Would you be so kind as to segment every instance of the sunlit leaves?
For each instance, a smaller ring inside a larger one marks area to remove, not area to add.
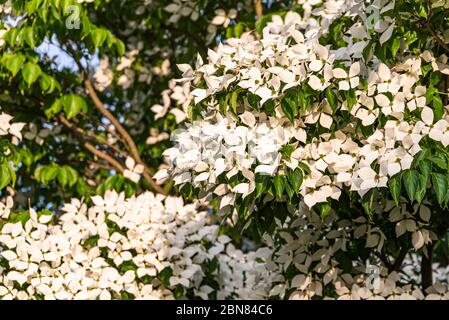
[[[42,166],[37,167],[34,173],[35,178],[40,182],[47,185],[53,181],[57,181],[63,188],[67,186],[72,187],[77,183],[78,179],[78,174],[76,170],[68,165],[60,166],[56,164],[52,164],[48,165]]]
[[[22,75],[24,80],[28,85],[29,86],[36,82],[40,75],[41,75],[42,71],[39,65],[31,62],[27,62],[23,67],[22,71]]]
[[[26,59],[27,58],[23,55],[19,53],[20,54],[5,54],[2,59],[2,64],[6,66],[6,67],[11,73],[13,77],[17,75],[24,63]]]
[[[86,101],[80,96],[72,94],[68,95],[66,95],[61,98],[61,102],[65,113],[68,119],[70,119],[76,116],[81,112],[87,112],[88,109]]]
[[[4,163],[0,165],[0,190],[11,184],[14,185],[16,180],[16,176],[15,172],[11,166],[7,163]]]

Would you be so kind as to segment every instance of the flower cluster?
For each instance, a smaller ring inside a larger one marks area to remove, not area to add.
[[[245,253],[235,247],[228,236],[218,234],[219,225],[214,223],[211,215],[205,211],[199,212],[194,204],[185,204],[181,198],[165,197],[147,192],[136,197],[126,199],[123,194],[107,191],[104,197],[94,196],[90,207],[76,199],[64,205],[61,216],[57,217],[48,212],[37,213],[33,208],[21,213],[13,213],[13,197],[8,197],[5,203],[0,202],[0,299],[117,299],[124,298],[147,299],[170,299],[184,297],[174,293],[181,288],[186,292],[193,289],[192,295],[201,299],[218,298],[230,298],[251,299],[268,297],[272,274],[265,266],[271,261],[272,252],[267,247]],[[202,282],[206,276],[213,278],[217,285],[213,287]],[[215,263],[215,267],[206,271],[205,266]]]
[[[215,50],[209,50],[207,64],[199,59],[195,71],[189,65],[179,65],[184,77],[178,81],[195,87],[191,94],[203,120],[196,121],[174,136],[175,146],[165,152],[173,169],[171,173],[177,184],[190,183],[211,192],[220,183],[219,175],[225,173],[228,180],[239,172],[244,180],[236,186],[220,187],[220,193],[241,194],[245,197],[254,191],[255,174],[282,175],[286,169],[295,169],[304,165],[310,168],[299,189],[308,206],[339,198],[343,186],[362,195],[374,188],[386,187],[389,179],[398,173],[410,168],[415,155],[421,150],[420,141],[427,136],[445,146],[449,144],[449,117],[445,107],[438,116],[426,102],[426,86],[420,83],[423,76],[421,68],[424,59],[440,70],[446,70],[447,66],[429,55],[407,57],[390,68],[375,57],[365,61],[362,54],[368,42],[356,41],[369,36],[367,27],[360,18],[364,10],[362,3],[358,14],[351,9],[349,0],[331,15],[324,15],[331,9],[326,5],[306,19],[295,12],[288,12],[284,19],[274,15],[272,21],[264,28],[262,38],[258,39],[248,33],[239,38],[229,39]],[[319,43],[320,36],[325,35],[329,23],[341,15],[350,15],[355,23],[349,30],[350,37],[345,37],[346,47],[325,46]],[[261,156],[249,156],[253,144],[263,150]],[[382,27],[382,37],[387,38],[391,32],[388,23]],[[387,12],[395,7],[387,4],[380,12]],[[286,145],[292,150],[287,153],[279,152]],[[167,172],[161,172],[157,177],[165,177]]]
[[[277,123],[263,118],[265,114],[255,115],[247,112],[241,115],[242,120],[245,125],[238,125],[232,117],[221,118],[217,112],[217,123],[213,125],[206,121],[195,123],[186,130],[180,130],[174,134],[174,139],[177,143],[176,147],[169,149],[164,152],[170,163],[175,164],[175,183],[180,184],[192,181],[194,186],[198,187],[204,185],[209,189],[219,184],[218,177],[225,172],[228,179],[240,173],[248,179],[248,183],[240,183],[232,188],[232,192],[247,195],[253,192],[255,187],[255,178],[251,168],[256,163],[255,173],[267,174],[272,175],[277,171],[281,157],[280,149],[294,137],[300,139],[300,135],[305,136],[305,131],[291,127],[282,126],[282,122]],[[219,185],[215,190],[216,194],[228,191],[226,185]],[[155,178],[165,178],[168,174],[165,169],[158,172]],[[229,204],[224,196],[222,206]]]
[[[196,21],[199,17],[199,11],[195,1],[187,0],[174,0],[173,2],[165,7],[165,11],[171,14],[171,16],[168,21],[170,23],[175,23],[182,17],[190,17],[191,21]]]
[[[136,197],[125,199],[123,194],[108,191],[104,198],[97,196],[92,198],[93,206],[89,207],[85,204],[75,199],[63,207],[63,214],[57,218],[49,214],[38,214],[32,209],[21,214],[11,213],[12,202],[10,198],[1,208],[0,257],[0,296],[4,299],[12,298],[25,299],[34,298],[57,299],[109,299],[127,296],[144,299],[159,298],[173,298],[173,290],[178,284],[187,289],[195,286],[195,282],[200,282],[203,274],[201,264],[220,252],[224,246],[217,248],[220,243],[225,242],[225,238],[217,238],[218,226],[208,224],[208,212],[198,212],[195,205],[184,205],[182,199],[157,195],[148,192]],[[59,221],[54,224],[50,222],[55,219]]]
[[[415,287],[404,284],[399,274],[382,271],[371,286],[362,260],[356,262],[353,268],[345,271],[339,264],[340,257],[348,252],[348,241],[354,236],[369,247],[378,244],[371,241],[372,233],[382,234],[364,219],[360,218],[352,225],[330,213],[324,221],[302,203],[293,220],[289,219],[282,223],[276,217],[277,231],[273,235],[264,237],[265,246],[245,252],[235,247],[228,236],[219,235],[219,227],[207,212],[198,212],[193,204],[185,204],[181,198],[156,196],[149,192],[127,199],[123,195],[108,191],[104,197],[94,196],[90,207],[75,198],[64,206],[62,215],[57,217],[47,212],[38,213],[32,209],[21,213],[14,213],[12,197],[8,197],[5,203],[0,203],[0,299],[115,299],[124,298],[147,299],[166,299],[181,298],[188,294],[203,299],[264,299],[269,298],[296,299],[310,299],[318,297],[326,299],[448,299],[446,279],[442,279],[424,293]],[[422,209],[419,215],[424,220],[426,216]],[[415,219],[412,213],[408,218]]]

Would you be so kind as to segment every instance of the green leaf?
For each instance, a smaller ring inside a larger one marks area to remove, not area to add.
[[[36,46],[34,30],[34,28],[30,26],[28,26],[21,31],[22,33],[22,35],[25,41],[31,48],[35,48]]]
[[[287,174],[288,181],[292,187],[294,192],[297,194],[299,193],[303,180],[303,174],[301,170],[300,169],[297,169],[293,170],[289,170]]]
[[[104,29],[98,28],[91,31],[91,38],[93,43],[96,48],[100,47],[104,42],[106,39],[108,35],[108,32]]]
[[[3,38],[9,43],[11,47],[14,47],[16,43],[20,30],[19,28],[12,28],[5,34]]]
[[[293,119],[298,115],[299,111],[298,105],[299,103],[300,96],[305,98],[304,94],[297,88],[293,88],[291,89],[286,91],[285,94],[283,101],[282,99],[281,107],[283,111],[291,122],[293,122]]]
[[[24,63],[26,59],[24,55],[20,54],[15,54],[8,58],[6,62],[6,68],[11,72],[13,77],[15,77]]]
[[[68,180],[68,185],[72,187],[73,186],[77,183],[78,179],[78,172],[74,169],[72,167],[65,165],[67,166],[63,166],[63,167],[67,174]]]
[[[447,160],[445,156],[443,154],[439,153],[440,154],[435,154],[435,155],[428,158],[428,160],[429,160],[440,168],[444,170],[446,170],[448,167]]]
[[[434,120],[436,121],[441,119],[443,114],[443,103],[441,98],[439,94],[435,94],[435,95],[433,98],[432,104],[434,112],[435,119]]]
[[[233,37],[237,38],[241,38],[240,37],[244,31],[244,26],[242,22],[238,22],[234,27],[233,30]]]
[[[338,107],[338,100],[336,95],[332,89],[331,87],[327,87],[325,91],[326,98],[334,113],[335,113]]]
[[[46,167],[42,175],[43,183],[47,184],[49,182],[57,178],[58,175],[60,170],[59,171],[59,167],[56,165],[52,165]]]
[[[40,66],[34,63],[28,62],[24,65],[24,66],[22,70],[22,75],[25,81],[28,85],[29,86],[31,85],[38,79],[42,72]]]
[[[5,164],[2,164],[0,170],[0,190],[6,187],[12,180],[11,169],[10,171],[9,165]]]
[[[419,175],[417,171],[413,170],[408,170],[407,172],[403,173],[403,179],[404,183],[408,196],[411,201],[415,201],[416,192],[417,188],[418,190],[419,179]]]
[[[255,24],[255,29],[257,33],[262,34],[263,29],[272,18],[271,15],[264,15],[264,16],[257,20]]]
[[[292,145],[288,144],[281,148],[280,152],[284,158],[284,159],[289,160],[290,160],[291,155],[295,149],[296,148]]]
[[[260,197],[269,186],[268,185],[268,175],[265,175],[257,174],[255,178],[256,184],[256,199]]]
[[[347,103],[347,106],[350,111],[355,104],[356,104],[357,100],[355,96],[355,92],[354,89],[350,89],[352,90],[346,91],[344,93]]]
[[[68,184],[68,174],[66,168],[62,167],[59,170],[57,177],[58,182],[64,187]]]
[[[292,110],[290,105],[287,101],[286,99],[283,99],[281,103],[281,108],[286,117],[291,121],[289,122],[293,122],[293,118],[294,118],[293,114],[293,110]]]
[[[237,91],[232,92],[231,99],[231,107],[234,113],[237,114],[237,105],[239,90],[235,90]]]
[[[331,207],[329,203],[325,202],[326,203],[319,203],[315,205],[316,209],[317,209],[320,216],[323,221],[330,212],[331,208]]]
[[[25,8],[27,12],[28,15],[30,15],[36,11],[38,5],[38,1],[36,0],[28,0],[25,6]]]
[[[370,222],[372,220],[373,212],[373,206],[374,194],[374,190],[372,189],[367,192],[362,198],[361,204],[369,218]]]
[[[48,119],[52,118],[54,115],[60,112],[61,112],[63,105],[62,107],[62,103],[60,99],[58,99],[54,101],[50,108],[46,109],[44,112]]]
[[[399,203],[401,191],[401,174],[397,174],[390,179],[388,183],[392,197],[395,202],[396,206],[399,206]]]
[[[40,76],[39,80],[40,86],[42,90],[46,93],[52,93],[55,89],[59,87],[59,85],[57,81],[53,77],[44,73]]]
[[[117,39],[116,40],[115,44],[117,52],[119,56],[123,56],[126,51],[126,47],[124,43],[121,40]]]
[[[38,182],[39,181],[42,182],[42,179],[43,173],[46,167],[44,166],[40,166],[36,168],[34,172],[34,176]]]
[[[420,174],[418,178],[419,183],[418,184],[418,188],[417,188],[415,196],[415,200],[420,204],[424,198],[427,189],[428,175],[427,176],[422,174]]]
[[[39,16],[45,24],[47,22],[48,6],[48,5],[45,5],[41,7],[37,12],[38,16]]]
[[[400,47],[402,38],[401,36],[396,36],[393,40],[393,41],[391,45],[391,49],[392,57],[396,57],[396,55]]]
[[[431,161],[425,160],[421,162],[419,166],[419,170],[425,178],[427,181],[429,178],[430,174],[432,167],[432,166],[430,162]]]
[[[86,112],[87,112],[87,104],[85,100],[80,96],[73,94],[69,94],[71,95],[66,95],[61,98],[62,105],[64,109],[64,111],[68,119],[70,119],[78,115],[81,111]]]
[[[281,199],[283,195],[285,187],[285,176],[282,176],[278,175],[273,178],[273,181],[276,193],[276,197],[277,199]]]
[[[431,175],[431,179],[433,187],[434,190],[439,204],[442,205],[446,198],[446,196],[448,192],[448,180],[446,175],[439,173],[435,173],[434,171]]]

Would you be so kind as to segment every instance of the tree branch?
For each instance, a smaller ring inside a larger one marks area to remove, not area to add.
[[[430,24],[430,21],[432,17],[432,9],[431,2],[428,0],[426,0],[427,10],[428,8],[428,13],[426,21],[424,21],[426,29],[438,43],[439,45],[447,51],[449,52],[449,47],[436,33],[432,28]]]
[[[59,122],[70,130],[76,135],[81,138],[83,147],[98,157],[104,160],[113,166],[118,172],[123,173],[125,169],[117,160],[108,154],[99,150],[92,144],[85,140],[84,131],[81,129],[75,126],[71,123],[63,116],[59,115],[57,118]]]
[[[432,243],[428,245],[427,246],[427,256],[423,253],[422,252],[421,263],[421,282],[423,291],[427,289],[428,287],[432,286],[433,282],[432,260],[433,256],[433,248],[434,244]]]
[[[449,52],[449,47],[436,33],[431,27],[428,22],[427,24],[426,22],[426,28],[428,31],[432,36],[438,43],[440,46],[448,52]]]
[[[408,252],[408,248],[407,247],[403,247],[400,252],[398,256],[395,260],[394,264],[392,266],[392,270],[390,271],[397,271],[401,267],[404,260]]]
[[[254,4],[257,17],[260,18],[263,16],[263,8],[261,0],[254,0]]]
[[[84,86],[86,89],[88,94],[93,102],[95,106],[111,123],[116,129],[124,141],[130,152],[132,157],[139,164],[144,165],[144,171],[143,176],[146,182],[157,192],[162,194],[166,194],[162,188],[152,179],[151,175],[152,171],[146,165],[142,160],[139,153],[136,145],[134,141],[127,131],[120,123],[116,117],[106,108],[98,96],[90,80],[86,71],[82,65],[75,52],[71,46],[67,43],[67,50],[71,55],[77,65],[83,81]]]
[[[375,254],[379,257],[381,261],[385,266],[388,270],[390,272],[392,265],[388,259],[388,258],[385,254],[383,250],[380,252],[376,252]]]

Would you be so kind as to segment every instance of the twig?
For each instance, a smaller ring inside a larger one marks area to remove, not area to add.
[[[389,272],[393,271],[397,271],[401,266],[408,252],[408,248],[407,247],[403,247],[400,252],[398,256],[395,260],[394,264],[392,266],[392,270]]]
[[[93,145],[86,140],[84,135],[83,130],[75,126],[71,123],[63,116],[59,115],[57,118],[59,122],[72,131],[76,135],[81,138],[83,147],[98,157],[104,160],[110,164],[117,170],[121,173],[123,173],[125,169],[117,160],[108,154],[99,150]]]
[[[432,8],[431,4],[429,0],[426,0],[426,1],[428,12],[427,20],[425,21],[424,22],[427,30],[438,43],[439,45],[447,51],[449,52],[449,47],[436,33],[432,28],[430,24],[430,21],[432,17]]]
[[[254,4],[257,17],[260,18],[263,16],[263,8],[261,0],[254,0]]]

